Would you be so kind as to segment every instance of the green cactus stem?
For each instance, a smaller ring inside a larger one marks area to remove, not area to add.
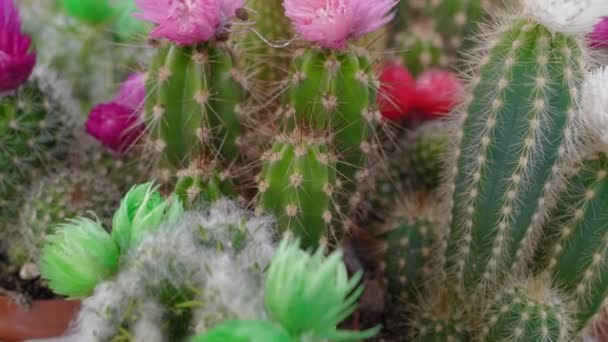
[[[505,274],[522,267],[531,259],[556,188],[569,155],[576,154],[577,123],[574,114],[577,110],[579,89],[585,65],[581,48],[577,40],[558,33],[553,33],[531,19],[510,18],[499,28],[482,51],[478,74],[473,77],[471,95],[460,115],[461,125],[456,136],[460,146],[452,152],[457,161],[452,172],[454,182],[451,184],[453,216],[447,247],[448,273],[467,295],[482,294]]]
[[[263,157],[264,164],[258,187],[260,194],[259,207],[277,216],[279,227],[283,232],[291,231],[300,237],[305,247],[316,246],[320,241],[329,238],[331,223],[338,219],[335,215],[336,166],[325,137],[308,136],[302,132],[297,132],[290,136],[280,136],[272,148]]]
[[[429,68],[436,66],[447,66],[448,62],[447,56],[444,53],[444,43],[441,35],[436,32],[432,20],[424,19],[411,24],[407,32],[404,32],[396,36],[396,42],[399,49],[404,49],[401,54],[403,62],[414,75],[418,75]]]
[[[246,86],[246,78],[242,72],[237,69],[232,53],[223,43],[209,43],[201,45],[184,47],[173,45],[161,46],[151,65],[148,75],[147,88],[146,114],[152,137],[153,148],[161,154],[163,160],[170,169],[185,169],[190,163],[206,153],[210,155],[218,154],[226,160],[234,160],[238,155],[238,140],[242,129],[239,118],[242,113],[242,103]]]

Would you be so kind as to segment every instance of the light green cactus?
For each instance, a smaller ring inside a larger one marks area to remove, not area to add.
[[[242,104],[247,81],[243,72],[238,70],[232,52],[222,43],[209,43],[201,45],[184,47],[174,45],[160,46],[148,72],[147,86],[146,115],[151,134],[152,148],[160,154],[164,168],[178,170],[186,168],[200,157],[218,155],[225,160],[232,161],[238,157],[238,140],[242,130],[240,118],[243,109]]]
[[[258,186],[260,197],[259,202],[260,208],[276,215],[281,232],[291,231],[301,238],[305,247],[316,246],[322,240],[327,240],[330,236],[332,224],[340,217],[335,217],[336,193],[336,170],[335,161],[324,137],[307,136],[296,133],[290,136],[280,136],[275,144],[263,157],[264,164]]]

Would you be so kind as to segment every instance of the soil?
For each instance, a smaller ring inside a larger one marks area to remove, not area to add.
[[[46,282],[38,276],[30,280],[24,280],[19,275],[20,267],[10,264],[5,256],[0,253],[0,296],[6,296],[13,300],[16,303],[24,307],[29,307],[34,300],[55,299],[58,297],[50,290],[49,290]]]

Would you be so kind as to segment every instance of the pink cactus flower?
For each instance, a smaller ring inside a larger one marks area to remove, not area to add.
[[[110,150],[118,154],[122,154],[129,150],[141,137],[145,128],[141,115],[145,98],[145,89],[144,76],[141,74],[133,74],[124,82],[116,98],[111,103],[103,103],[96,106],[90,113],[86,123],[86,131]]]
[[[25,82],[29,77],[33,69],[36,62],[36,55],[30,52],[31,38],[21,32],[21,20],[15,4],[12,0],[0,0],[0,92],[13,90]]]
[[[604,18],[597,26],[596,24],[595,30],[591,33],[590,38],[590,46],[593,48],[608,48],[608,18]]]
[[[226,30],[230,21],[235,17],[236,10],[244,5],[244,0],[136,0],[136,4],[142,12],[135,15],[137,18],[157,24],[156,28],[150,34],[152,38],[163,39],[168,39],[180,45],[191,45],[206,41]]]
[[[284,0],[285,14],[292,20],[297,32],[305,39],[331,49],[342,49],[346,47],[348,39],[352,38],[357,39],[383,26],[393,19],[394,15],[392,11],[399,0]]]

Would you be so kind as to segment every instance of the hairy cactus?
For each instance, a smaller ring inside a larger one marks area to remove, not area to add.
[[[500,292],[496,296],[488,306],[484,314],[483,330],[481,334],[482,341],[489,342],[513,340],[550,341],[554,342],[571,341],[570,325],[571,325],[569,314],[566,309],[566,304],[557,292],[553,290],[548,282],[538,279],[526,279],[507,286]]]
[[[487,44],[480,49],[481,60],[478,72],[472,79],[471,97],[464,106],[459,116],[460,124],[457,134],[459,145],[452,153],[457,159],[452,175],[453,217],[447,249],[448,272],[468,295],[483,292],[506,273],[523,267],[533,253],[545,220],[567,160],[577,155],[577,118],[579,91],[586,63],[584,59],[585,51],[577,39],[558,33],[552,32],[534,19],[524,16],[503,18],[504,25],[494,29]]]
[[[577,332],[598,320],[606,306],[608,279],[605,268],[608,257],[608,231],[606,227],[606,213],[605,204],[608,187],[608,158],[602,153],[584,163],[568,180],[566,189],[562,194],[546,228],[547,241],[542,244],[538,266],[540,273],[547,273],[557,286],[570,294],[568,309],[576,312],[575,320]]]
[[[342,161],[337,166],[337,170],[343,179],[350,182],[354,181],[358,171],[362,170],[365,155],[369,153],[372,145],[369,140],[372,136],[375,120],[379,116],[376,111],[374,78],[370,60],[365,54],[349,52],[336,52],[320,50],[297,51],[289,77],[289,95],[291,108],[284,112],[294,127],[299,124],[309,125],[318,130],[329,130],[332,135],[332,142]]]
[[[73,169],[59,171],[35,182],[25,196],[25,206],[20,213],[19,224],[16,228],[15,233],[16,237],[11,246],[11,253],[14,261],[18,264],[28,261],[36,261],[47,236],[52,234],[57,226],[66,219],[85,215],[91,211],[95,212],[99,220],[105,223],[109,223],[122,195],[115,183],[104,176],[88,171]]]
[[[161,154],[161,161],[165,163],[165,167],[179,170],[187,167],[205,153],[209,156],[217,154],[229,161],[234,160],[238,155],[238,140],[242,129],[239,117],[242,113],[242,104],[246,79],[242,72],[237,69],[231,51],[223,43],[208,43],[194,46],[165,45],[160,47],[149,69],[147,83],[146,117],[151,131],[153,148]]]
[[[38,67],[28,82],[13,93],[0,98],[0,193],[6,193],[13,188],[23,184],[29,182],[33,173],[66,152],[65,143],[76,123],[76,115],[77,111],[61,84],[52,73]]]
[[[336,167],[325,137],[318,137],[295,133],[290,136],[280,136],[272,148],[263,156],[264,164],[258,186],[260,195],[259,204],[261,209],[266,210],[276,215],[281,232],[291,231],[301,238],[305,247],[316,246],[321,240],[329,238],[329,230],[334,219],[335,211]]]
[[[229,201],[220,201],[205,209],[185,213],[179,220],[166,224],[157,231],[144,237],[140,245],[128,254],[115,279],[100,284],[93,295],[85,301],[71,333],[73,340],[105,340],[131,337],[137,341],[149,336],[156,336],[156,340],[176,340],[204,331],[225,320],[236,319],[254,319],[262,316],[264,312],[261,281],[275,251],[272,221],[265,217],[255,218]]]

